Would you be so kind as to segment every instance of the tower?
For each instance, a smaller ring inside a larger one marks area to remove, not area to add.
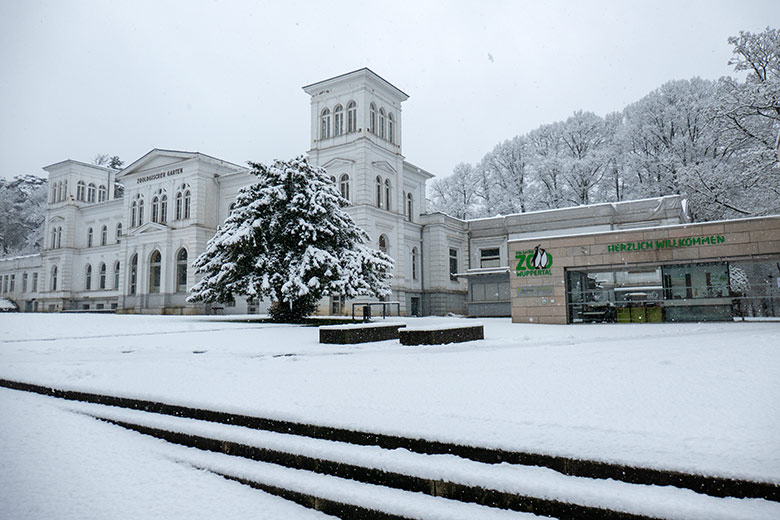
[[[368,68],[358,70],[305,86],[303,90],[311,96],[311,147],[308,153],[312,163],[325,168],[351,206],[347,210],[358,225],[369,233],[372,246],[384,251],[396,260],[391,299],[401,301],[402,312],[410,312],[412,305],[409,294],[422,292],[422,248],[419,218],[424,211],[425,183],[433,175],[405,161],[402,152],[402,102],[408,99],[408,95]]]

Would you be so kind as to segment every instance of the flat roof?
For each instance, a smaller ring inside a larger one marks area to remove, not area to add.
[[[508,240],[507,243],[530,242],[541,240],[550,240],[586,236],[602,235],[616,233],[629,233],[639,231],[647,231],[697,226],[726,223],[743,222],[766,219],[779,219],[780,215],[767,215],[737,219],[728,219],[712,221],[691,222],[679,224],[673,224],[661,226],[655,225],[623,229],[617,229],[602,231],[597,231],[582,233],[575,233],[564,235],[552,235]]]
[[[639,199],[634,199],[616,202],[607,202],[584,205],[569,206],[562,208],[555,208],[514,213],[503,215],[499,215],[488,217],[481,217],[467,220],[470,222],[476,222],[502,218],[515,217],[527,215],[537,215],[543,213],[551,213],[580,210],[584,211],[589,208],[593,208],[610,206],[615,207],[621,205],[633,204],[643,202],[658,201],[674,199],[685,200],[681,195],[665,195],[667,196],[654,197]]]

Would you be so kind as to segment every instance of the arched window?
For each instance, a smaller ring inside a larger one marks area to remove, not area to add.
[[[93,243],[93,230],[90,226],[90,228],[88,228],[87,239],[87,246],[88,248],[92,247]]]
[[[392,113],[388,113],[387,132],[387,139],[392,143],[394,143],[394,127],[395,123],[394,121],[394,117]]]
[[[159,250],[155,250],[150,257],[149,270],[149,293],[159,293],[161,284],[161,254]]]
[[[160,204],[159,223],[164,224],[167,222],[167,194],[163,193],[160,198]]]
[[[105,185],[100,185],[98,188],[98,202],[104,202],[107,198],[107,190]]]
[[[382,180],[380,176],[376,176],[376,206],[379,208],[383,207],[382,206]]]
[[[372,102],[370,105],[370,110],[369,129],[371,133],[376,134],[376,108],[375,106]]]
[[[188,255],[186,249],[183,248],[178,251],[177,258],[176,282],[177,292],[187,292],[187,261]]]
[[[379,248],[379,250],[387,255],[389,250],[388,247],[388,239],[386,235],[383,234],[379,236],[378,244]]]
[[[51,186],[51,189],[50,202],[53,203],[57,202],[57,186],[54,182]]]
[[[414,220],[413,219],[413,198],[412,193],[408,193],[406,197],[407,212],[407,216],[410,221]]]
[[[355,101],[350,101],[347,106],[347,132],[352,133],[357,131],[357,107]]]
[[[116,261],[114,265],[113,278],[113,289],[117,289],[119,288],[120,268],[120,262]]]
[[[137,291],[138,260],[138,255],[134,254],[130,261],[129,286],[129,295],[135,295]]]
[[[56,227],[52,227],[51,232],[51,244],[50,248],[55,250],[56,246],[57,233],[57,229]]]
[[[86,290],[91,290],[91,286],[92,270],[91,264],[87,264],[86,268],[85,289]]]
[[[101,246],[105,246],[107,243],[107,226],[103,225],[101,231]]]
[[[158,196],[155,195],[152,199],[152,206],[151,221],[156,223],[158,222],[159,212],[159,200]]]
[[[87,202],[94,203],[95,201],[96,191],[96,187],[94,183],[90,183],[87,188]]]
[[[386,122],[385,113],[383,108],[380,108],[379,113],[379,135],[381,138],[385,138],[385,126]]]
[[[184,192],[184,219],[189,219],[191,216],[191,192],[188,190]]]
[[[57,230],[56,248],[61,248],[62,238],[62,227],[58,225]]]
[[[63,181],[63,196],[62,200],[65,201],[69,200],[68,199],[68,181],[67,179]]]
[[[384,183],[385,187],[385,208],[389,211],[391,208],[391,183],[390,179],[386,179]]]
[[[61,201],[63,200],[62,189],[62,184],[63,183],[60,182],[56,183],[57,194],[56,197],[56,201]]]
[[[115,235],[117,243],[119,241],[122,235],[122,224],[120,221],[116,226],[116,231]]]
[[[345,173],[341,175],[340,180],[340,192],[342,197],[350,201],[350,182],[349,175]]]
[[[51,291],[56,291],[57,289],[58,275],[58,269],[56,265],[55,264],[52,268],[51,273],[51,281],[50,283]]]
[[[337,105],[334,109],[334,130],[333,132],[334,136],[338,136],[344,134],[344,129],[343,108],[341,105]]]
[[[77,192],[76,199],[79,201],[85,201],[85,184],[82,180],[77,183]]]
[[[183,195],[181,191],[176,193],[175,204],[175,220],[182,220],[183,199]]]
[[[330,111],[328,108],[322,109],[321,116],[320,139],[325,139],[330,137]]]
[[[102,289],[106,289],[106,281],[107,269],[105,264],[101,262],[99,269],[99,288]]]
[[[413,247],[411,254],[411,272],[413,280],[417,280],[418,276],[418,251],[416,247]]]
[[[134,200],[131,205],[131,227],[137,227],[143,225],[143,210],[144,202],[141,194],[137,194]]]

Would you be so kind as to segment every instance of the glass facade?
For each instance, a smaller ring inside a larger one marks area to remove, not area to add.
[[[592,268],[575,268],[566,270],[568,323],[601,322],[631,323],[729,320],[735,317],[775,317],[780,315],[780,262],[757,262],[743,263],[711,262],[653,266],[631,266]]]

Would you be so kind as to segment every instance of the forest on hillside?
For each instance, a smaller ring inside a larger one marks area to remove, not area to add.
[[[499,143],[476,164],[459,163],[450,176],[432,181],[429,190],[429,211],[439,211],[463,219],[675,194],[687,196],[693,219],[699,221],[756,216],[780,213],[780,166],[778,162],[778,135],[780,131],[780,31],[769,28],[758,34],[743,32],[728,39],[734,50],[729,62],[737,76],[715,81],[697,78],[669,81],[621,111],[601,117],[591,112],[578,111],[566,120],[543,125],[526,134],[516,136]]]

